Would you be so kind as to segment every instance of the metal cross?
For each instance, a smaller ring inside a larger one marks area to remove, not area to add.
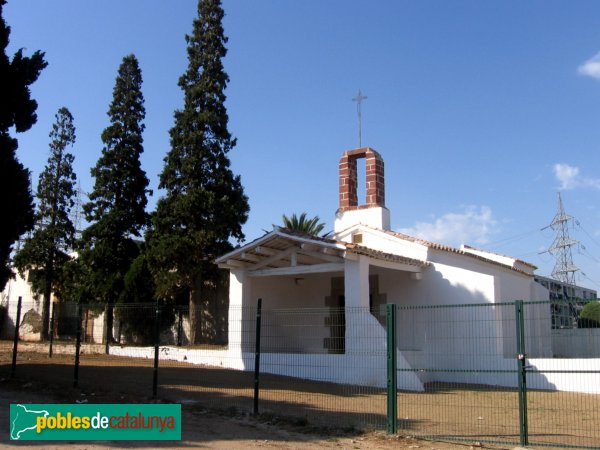
[[[357,102],[358,124],[359,131],[358,129],[359,141],[359,148],[363,147],[362,146],[362,123],[361,108],[361,104],[363,100],[367,99],[367,97],[362,95],[362,94],[359,88],[358,95],[354,98],[351,100]]]

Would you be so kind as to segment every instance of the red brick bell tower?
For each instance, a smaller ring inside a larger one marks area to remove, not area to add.
[[[355,223],[362,223],[376,228],[389,229],[389,211],[385,206],[384,162],[380,154],[371,148],[365,147],[344,152],[339,162],[339,207],[336,217],[335,231],[341,231],[343,226],[349,226]],[[359,204],[357,193],[357,159],[365,158],[366,199],[364,204]]]
[[[376,206],[385,207],[384,162],[380,155],[373,149],[367,147],[344,152],[339,163],[340,210],[345,211],[353,209],[368,208]],[[357,159],[366,158],[366,202],[362,205],[358,205],[357,188]]]

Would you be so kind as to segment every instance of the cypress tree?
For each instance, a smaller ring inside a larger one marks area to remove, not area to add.
[[[43,293],[42,316],[42,338],[48,338],[48,330],[50,310],[51,294],[57,291],[60,285],[62,268],[69,259],[68,251],[73,249],[75,229],[69,215],[74,204],[76,176],[73,170],[74,156],[66,150],[74,145],[76,138],[72,115],[67,108],[61,107],[56,115],[56,121],[50,133],[50,156],[44,170],[40,175],[36,194],[37,206],[35,217],[35,229],[31,236],[26,239],[22,248],[15,256],[14,264],[22,274],[29,270],[29,280],[35,293]]]
[[[10,258],[14,242],[24,233],[32,229],[34,222],[34,211],[30,185],[29,172],[18,160],[16,153],[18,141],[10,136],[9,129],[14,126],[17,133],[27,131],[37,120],[36,114],[37,104],[35,100],[31,99],[29,86],[35,82],[47,64],[43,59],[44,53],[37,51],[30,57],[24,57],[21,49],[17,51],[11,61],[6,54],[6,49],[9,43],[10,27],[6,25],[2,15],[5,0],[0,0],[0,149],[0,208],[3,218],[0,227],[0,289],[1,291],[12,274],[10,267]]]
[[[111,123],[103,132],[101,136],[104,147],[95,167],[90,170],[95,180],[94,188],[83,208],[86,219],[90,224],[82,233],[80,263],[83,267],[83,283],[89,287],[94,298],[110,305],[107,319],[108,339],[112,339],[112,306],[119,297],[123,289],[124,277],[131,263],[139,252],[134,238],[142,236],[142,229],[148,224],[149,218],[146,209],[149,180],[141,167],[140,157],[143,152],[143,121],[145,117],[144,99],[141,89],[142,77],[138,62],[134,55],[127,55],[119,67],[108,115]]]
[[[196,342],[199,336],[196,316],[199,297],[203,284],[217,279],[217,269],[212,260],[231,249],[230,239],[243,240],[242,226],[247,219],[249,208],[240,178],[231,172],[228,153],[237,143],[228,130],[228,117],[225,105],[225,90],[229,80],[222,63],[227,51],[222,21],[224,14],[220,0],[199,0],[198,5],[198,17],[194,20],[192,35],[186,35],[188,67],[178,83],[184,94],[184,108],[174,112],[175,123],[170,132],[171,148],[164,160],[165,164],[161,174],[159,187],[165,190],[165,196],[159,199],[153,218],[153,228],[148,234],[148,253],[150,268],[155,278],[158,296],[174,298],[181,289],[189,291],[191,342]]]

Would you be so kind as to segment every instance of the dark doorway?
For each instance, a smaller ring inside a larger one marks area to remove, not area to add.
[[[327,320],[330,331],[330,338],[327,339],[326,346],[329,353],[341,354],[345,353],[345,333],[346,329],[345,314],[345,295],[337,295],[334,302],[335,304],[330,307],[330,314]]]
[[[330,295],[325,298],[325,304],[329,309],[329,313],[325,318],[325,324],[329,331],[329,337],[324,338],[324,348],[328,353],[339,354],[345,353],[345,337],[346,327],[345,312],[344,277],[333,277],[331,280],[331,288]]]

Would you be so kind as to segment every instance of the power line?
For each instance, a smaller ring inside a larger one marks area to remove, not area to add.
[[[582,245],[581,244],[579,253],[589,258],[595,262],[600,264],[600,260],[599,260],[596,258],[590,253],[589,252],[585,246]]]
[[[535,233],[539,232],[538,228],[528,231],[512,236],[493,242],[487,244],[486,247],[491,249],[494,248],[498,248],[511,243],[522,239]]]
[[[597,282],[588,277],[586,274],[582,273],[582,276],[589,281],[595,285],[599,288],[600,288],[600,283]]]
[[[597,242],[583,227],[578,220],[576,223],[579,227],[590,239],[590,240],[600,247],[600,243]]]

